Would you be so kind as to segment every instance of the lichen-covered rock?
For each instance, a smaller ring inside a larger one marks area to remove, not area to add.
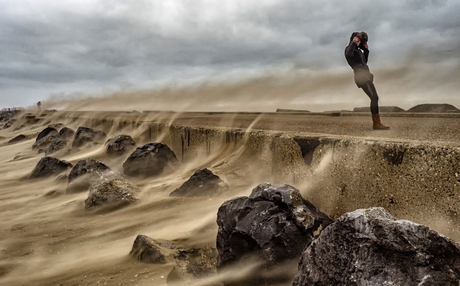
[[[182,286],[185,283],[193,283],[196,279],[207,278],[216,274],[216,263],[217,251],[213,248],[192,248],[190,249],[179,249],[174,256],[175,260],[175,266],[168,275],[167,279],[167,283],[181,283]]]
[[[110,180],[118,178],[121,178],[121,176],[114,172],[107,166],[101,162],[91,158],[87,158],[79,161],[72,169],[69,175],[68,180],[68,184],[66,192],[67,194],[85,191],[88,191],[91,186],[100,183],[104,180]]]
[[[460,247],[451,240],[425,226],[405,220],[398,220],[393,217],[383,208],[371,208],[358,210],[343,215],[335,222],[326,228],[321,234],[304,252],[299,263],[299,271],[294,280],[293,286],[310,285],[326,286],[331,285],[429,285],[458,286],[460,282]]]
[[[261,267],[256,269],[250,280],[243,283],[263,283],[256,279],[258,275],[263,276],[269,272],[272,266],[283,265],[284,262],[297,260],[306,246],[310,244],[320,231],[332,222],[330,218],[316,209],[311,203],[302,198],[299,191],[290,185],[273,185],[266,183],[260,185],[253,189],[249,197],[240,197],[224,202],[218,211],[217,217],[218,231],[217,238],[218,262],[217,267],[218,271],[234,265],[248,258],[257,260],[261,263]],[[291,280],[295,272],[287,270],[285,279],[290,275]]]
[[[128,151],[134,148],[136,144],[132,137],[128,135],[125,135],[121,134],[123,135],[118,135],[114,137],[107,140],[105,144],[107,152],[107,153],[120,155],[127,151]]]
[[[174,153],[167,145],[160,143],[150,143],[138,148],[127,158],[123,165],[124,174],[131,176],[136,176],[143,177],[159,175],[164,169],[173,165],[178,161]]]
[[[164,256],[160,251],[153,239],[147,236],[143,235],[138,235],[135,240],[133,244],[132,250],[130,251],[130,255],[131,255],[141,262],[147,263],[162,264],[166,263],[166,260]]]
[[[211,171],[207,169],[203,169],[197,171],[184,183],[177,189],[170,193],[170,196],[175,197],[183,197],[206,196],[210,196],[217,195],[221,194],[229,189],[228,185],[216,175]]]
[[[53,176],[53,175],[57,175],[68,170],[68,169],[72,167],[72,164],[68,162],[64,161],[51,157],[42,157],[32,172],[30,176],[31,179]]]
[[[96,144],[105,139],[106,135],[105,132],[102,131],[80,126],[77,130],[74,136],[72,144],[72,148],[80,147],[90,143],[96,143]]]
[[[105,180],[101,182],[90,187],[88,197],[85,201],[85,209],[92,209],[97,208],[103,206],[120,207],[128,205],[136,201],[134,194],[139,190],[128,182],[120,179],[114,179],[107,181]]]

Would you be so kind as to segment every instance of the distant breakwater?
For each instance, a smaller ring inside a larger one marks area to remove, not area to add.
[[[160,142],[169,146],[181,161],[187,162],[198,157],[202,158],[209,157],[210,161],[219,159],[224,165],[226,157],[232,156],[236,163],[250,165],[256,172],[274,183],[284,183],[298,186],[305,198],[314,204],[321,206],[321,210],[335,219],[342,214],[360,208],[383,207],[397,217],[424,224],[458,241],[460,240],[460,203],[460,148],[455,146],[439,146],[428,142],[418,143],[404,141],[357,138],[290,132],[251,130],[213,126],[199,126],[179,124],[174,123],[173,114],[149,117],[142,113],[112,116],[106,116],[96,113],[72,112],[54,114],[58,118],[75,120],[88,127],[114,132],[126,133],[135,130],[147,142]]]

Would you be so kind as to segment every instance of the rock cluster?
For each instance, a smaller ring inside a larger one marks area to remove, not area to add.
[[[35,143],[32,145],[32,149],[38,149],[38,153],[45,153],[45,156],[48,156],[62,150],[66,150],[68,146],[67,139],[73,136],[74,132],[71,128],[63,127],[59,132],[57,128],[62,127],[62,124],[54,124],[56,125],[51,125],[47,127],[43,130],[37,135]]]
[[[264,275],[273,270],[272,266],[281,265],[288,261],[298,259],[304,248],[312,242],[322,229],[329,225],[332,221],[328,216],[320,212],[309,202],[302,198],[299,191],[290,185],[273,185],[266,183],[260,185],[253,189],[249,197],[240,197],[224,202],[218,211],[217,218],[218,229],[217,240],[218,261],[217,269],[221,271],[247,260],[254,260],[259,261],[261,265],[250,278],[250,281],[245,281],[240,283],[262,283]]]
[[[81,192],[88,192],[88,196],[85,202],[85,209],[115,209],[133,203],[137,200],[136,195],[139,189],[129,182],[120,174],[111,170],[108,166],[98,160],[87,158],[79,161],[70,171],[69,176],[60,176],[67,179],[66,195]],[[96,144],[106,136],[104,132],[85,127],[79,127],[77,132],[60,124],[55,124],[47,127],[38,134],[32,148],[39,149],[39,153],[44,152],[47,157],[42,158],[32,172],[29,178],[40,178],[60,174],[73,166],[69,163],[47,156],[67,147],[67,139],[72,137],[71,147],[80,147],[86,144]],[[128,174],[145,176],[160,173],[166,168],[177,162],[174,152],[167,146],[161,143],[151,143],[137,149],[126,161],[124,166]],[[135,147],[135,141],[128,135],[119,135],[106,141],[107,153],[119,155]],[[26,139],[25,135],[13,140],[12,142]],[[57,128],[61,128],[59,132]]]

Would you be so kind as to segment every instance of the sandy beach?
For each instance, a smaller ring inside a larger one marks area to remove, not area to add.
[[[138,262],[129,255],[134,239],[139,234],[189,247],[214,247],[217,232],[216,215],[218,207],[225,201],[236,196],[247,195],[258,183],[274,181],[277,177],[262,170],[258,171],[247,161],[241,159],[242,154],[247,154],[248,150],[236,149],[221,150],[204,155],[200,153],[194,158],[190,155],[184,159],[180,168],[167,175],[145,179],[127,178],[140,189],[136,204],[112,212],[85,211],[84,203],[87,193],[66,194],[67,177],[57,176],[35,180],[28,179],[37,162],[44,156],[31,148],[38,133],[51,124],[61,123],[74,130],[96,118],[101,122],[114,117],[129,122],[155,122],[200,128],[240,129],[281,134],[293,134],[385,142],[397,142],[447,147],[458,151],[460,134],[457,117],[425,117],[421,116],[407,117],[385,115],[381,116],[392,128],[388,131],[372,131],[368,116],[342,116],[263,113],[139,113],[116,112],[104,113],[52,112],[37,117],[36,121],[30,124],[18,121],[11,128],[0,130],[0,168],[1,180],[0,203],[0,285],[166,285],[166,278],[174,265],[174,251],[166,248],[162,249],[166,254],[167,264],[147,264]],[[181,185],[199,168],[209,168],[229,184],[231,190],[218,197],[186,198],[168,197],[170,193]],[[58,157],[75,165],[80,159],[91,158],[99,160],[115,171],[122,173],[122,165],[129,154],[114,157],[107,154],[103,144],[77,149]],[[130,134],[138,146],[152,141],[141,128],[120,125],[106,127],[107,138],[120,134]],[[25,135],[26,139],[14,144],[6,143],[19,134]],[[321,198],[315,200],[317,208],[328,210],[325,196],[323,206]],[[160,141],[166,137],[159,136],[154,141]],[[302,190],[303,185],[294,186]],[[431,210],[420,210],[426,213]]]

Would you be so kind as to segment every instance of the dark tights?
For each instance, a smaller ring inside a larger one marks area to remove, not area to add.
[[[367,82],[361,87],[371,100],[370,109],[372,114],[378,114],[379,112],[378,102],[379,98],[373,82]]]

